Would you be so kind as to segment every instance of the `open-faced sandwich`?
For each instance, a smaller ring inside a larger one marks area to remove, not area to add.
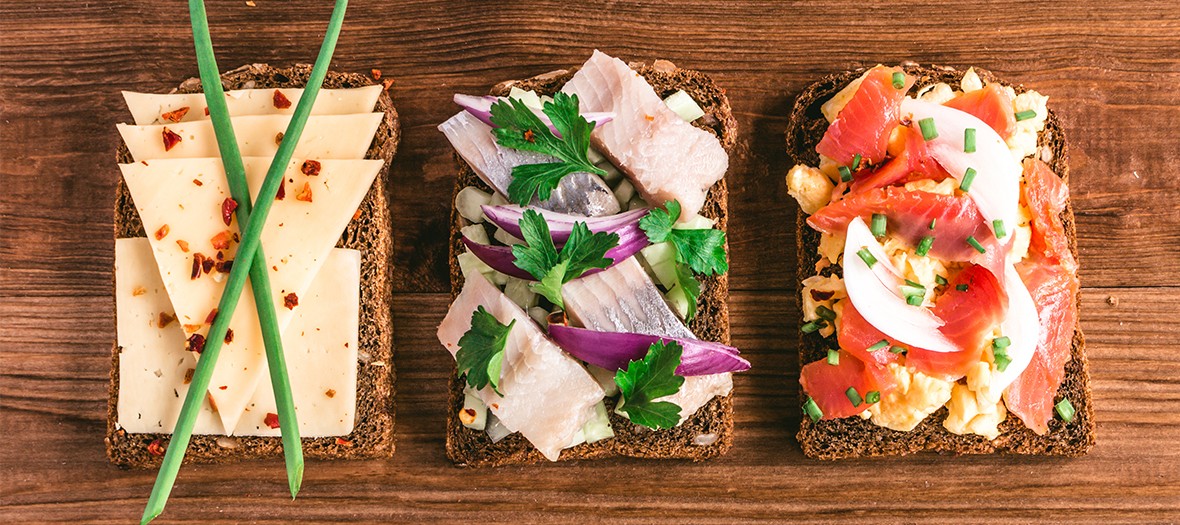
[[[454,148],[459,172],[452,215],[451,272],[454,301],[437,334],[443,347],[455,357],[447,441],[448,455],[459,465],[477,466],[615,456],[706,459],[722,454],[732,444],[732,374],[750,367],[729,344],[726,224],[728,150],[735,144],[735,122],[723,91],[702,73],[680,69],[665,61],[631,65],[597,51],[578,69],[501,83],[487,97],[455,96],[463,110],[439,126]]]
[[[799,253],[803,319],[800,350],[803,418],[798,438],[806,455],[826,459],[908,453],[929,450],[957,453],[1084,454],[1093,444],[1093,418],[1083,337],[1078,322],[1079,281],[1073,215],[1068,194],[1067,146],[1059,123],[1038,92],[1004,84],[986,71],[905,65],[900,67],[877,67],[830,76],[800,94],[790,118],[786,142],[796,164],[787,175],[788,192],[799,201]]]
[[[297,144],[261,235],[294,404],[306,455],[318,458],[348,458],[390,455],[393,450],[391,332],[389,318],[389,255],[391,249],[386,174],[400,137],[397,115],[382,84],[365,75],[329,72]],[[107,451],[112,463],[143,468],[160,464],[214,319],[245,228],[234,214],[241,203],[233,198],[199,79],[190,79],[168,94],[124,93],[134,122],[117,126],[124,142],[117,156],[122,175],[115,203],[115,299],[118,340],[114,347],[108,416]],[[191,461],[224,461],[281,454],[279,420],[256,306],[248,284],[228,327],[187,456]],[[280,68],[252,64],[224,74],[221,78],[251,196],[257,194],[311,73],[311,66]]]

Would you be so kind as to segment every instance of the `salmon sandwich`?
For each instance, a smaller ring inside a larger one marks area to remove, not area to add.
[[[1094,426],[1084,341],[1079,324],[1076,238],[1068,188],[1067,146],[1058,119],[1047,108],[1047,98],[1033,90],[1007,85],[985,71],[904,65],[900,67],[878,66],[831,76],[812,85],[797,98],[787,133],[788,151],[796,164],[787,175],[788,192],[798,201],[799,266],[803,320],[800,345],[803,418],[798,438],[806,455],[824,459],[903,454],[927,450],[966,454],[1002,452],[1019,454],[1076,456],[1086,453],[1094,442]]]
[[[732,374],[750,366],[729,343],[726,223],[728,153],[735,143],[736,124],[724,92],[705,75],[660,60],[650,65],[627,63],[597,51],[579,68],[496,85],[488,96],[455,95],[460,111],[438,127],[454,148],[458,170],[451,234],[451,276],[454,300],[438,331],[439,342],[456,360],[448,419],[447,453],[457,465],[482,466],[620,456],[703,460],[723,454],[733,443]]]

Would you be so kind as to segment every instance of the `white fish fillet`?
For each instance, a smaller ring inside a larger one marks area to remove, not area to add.
[[[621,61],[596,50],[590,58],[562,89],[566,93],[577,94],[582,112],[614,112],[614,120],[597,128],[592,134],[592,144],[625,173],[649,203],[658,206],[669,200],[678,200],[682,207],[682,219],[686,220],[696,215],[704,204],[709,188],[724,176],[728,166],[728,156],[715,136],[684,121],[669,108],[644,78]]]
[[[489,385],[478,392],[479,396],[505,427],[514,432],[519,432],[549,460],[556,461],[562,451],[573,439],[574,434],[595,414],[595,405],[604,398],[604,391],[584,367],[554,344],[523,310],[477,272],[467,275],[463,290],[455,300],[438,330],[439,341],[453,356],[459,349],[458,340],[470,329],[472,313],[481,305],[501,323],[517,322],[509,333],[502,367],[503,373],[499,384],[503,397],[495,393]]]
[[[467,112],[462,111],[438,126],[458,153],[473,169],[482,180],[502,195],[507,196],[513,168],[520,165],[553,162],[555,158],[538,153],[502,147],[496,143],[492,128]],[[590,216],[614,215],[620,211],[619,203],[609,186],[598,176],[590,173],[574,173],[563,178],[557,187],[545,201],[534,200],[533,204],[545,209],[563,213]]]
[[[563,286],[562,295],[569,315],[574,322],[586,328],[600,331],[629,332],[660,336],[693,339],[697,338],[681,321],[671,309],[648,275],[633,256],[610,269],[571,281]],[[701,376],[689,376],[676,394],[660,399],[673,402],[681,407],[681,423],[717,395],[727,395],[732,389],[732,373],[723,373]]]

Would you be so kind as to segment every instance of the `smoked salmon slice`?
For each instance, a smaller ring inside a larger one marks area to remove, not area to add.
[[[945,292],[936,299],[933,312],[946,323],[940,328],[944,335],[963,350],[956,352],[934,352],[917,348],[911,349],[907,355],[907,365],[925,374],[949,380],[954,380],[964,376],[970,367],[981,360],[983,348],[989,341],[993,327],[1002,321],[1007,308],[1007,298],[1000,283],[993,273],[979,265],[972,265],[965,268],[949,282]]]
[[[888,68],[879,66],[869,71],[858,89],[828,128],[820,142],[816,147],[817,152],[843,165],[851,165],[856,155],[861,155],[864,163],[877,164],[885,159],[887,146],[891,131],[899,123],[902,100],[915,80],[906,74],[902,87],[895,87],[893,83],[894,74],[903,72],[898,68]]]
[[[944,103],[945,106],[961,110],[974,116],[986,123],[1002,138],[1006,140],[1014,132],[1016,124],[1013,100],[1000,84],[993,83],[979,90],[962,94]]]
[[[879,391],[883,397],[886,393],[866,364],[849,352],[840,349],[838,364],[832,365],[826,360],[820,360],[804,366],[801,371],[800,381],[805,393],[811,397],[823,412],[823,419],[837,419],[851,416],[861,413],[870,406],[863,400],[870,391]],[[857,396],[861,402],[855,406],[849,396],[848,388],[855,388]]]

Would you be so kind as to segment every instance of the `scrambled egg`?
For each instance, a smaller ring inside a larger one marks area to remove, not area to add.
[[[795,166],[787,173],[786,180],[789,194],[797,200],[802,210],[808,214],[813,214],[830,202],[834,185],[830,179],[818,169],[801,164]]]
[[[1039,134],[1044,128],[1048,113],[1047,106],[1048,97],[1031,90],[1016,96],[1012,87],[1004,88],[1014,99],[1014,111],[1018,113],[1027,110],[1035,111],[1035,116],[1029,119],[1016,122],[1015,132],[1005,141],[1016,160],[1020,160],[1027,156],[1035,154],[1037,150],[1037,139]]]
[[[845,236],[841,235],[821,233],[820,242],[817,251],[823,258],[820,262],[823,263],[825,259],[832,264],[837,264],[842,256],[845,242]]]
[[[1018,207],[1018,225],[1011,233],[1013,236],[1013,246],[1007,257],[1008,262],[1012,264],[1018,263],[1027,257],[1031,235],[1031,211],[1023,204]]]
[[[918,99],[924,101],[938,104],[942,104],[954,98],[958,93],[951,88],[947,83],[938,83],[924,88],[918,92]]]
[[[969,68],[967,72],[963,76],[960,85],[962,92],[967,93],[983,89],[984,85],[980,78],[973,68]]]
[[[942,181],[937,183],[930,179],[923,179],[906,183],[904,187],[908,191],[921,191],[950,196],[954,196],[958,183],[954,178],[947,178]]]
[[[833,184],[837,184],[842,180],[839,172],[840,164],[834,160],[821,154],[818,168],[823,174],[827,175]]]
[[[859,88],[864,79],[872,68],[851,82],[829,100],[821,106],[821,110],[826,119],[830,122],[834,122],[838,114],[853,96]]]
[[[933,299],[934,291],[938,284],[935,276],[948,277],[948,271],[943,261],[934,257],[916,255],[913,248],[897,238],[890,236],[884,241],[884,248],[895,268],[902,272],[905,278],[922,284],[927,290],[923,300],[928,302]]]
[[[912,372],[902,365],[890,364],[889,369],[898,382],[898,387],[890,393],[882,397],[880,401],[861,414],[863,418],[870,419],[874,424],[899,431],[910,431],[923,421],[929,415],[944,405],[952,396],[952,383],[931,377],[918,372]]]
[[[949,411],[948,417],[943,424],[948,431],[960,435],[970,433],[980,435],[994,440],[1000,433],[998,425],[1006,419],[1007,411],[1002,402],[990,403],[980,403],[978,398],[967,385],[955,383],[947,406]]]
[[[820,318],[815,312],[817,307],[821,305],[833,310],[836,315],[836,319],[819,330],[824,337],[832,335],[842,319],[842,312],[844,304],[843,300],[847,298],[846,290],[842,278],[834,276],[827,277],[816,275],[805,279],[802,283],[802,309],[805,323]],[[811,292],[822,292],[815,295],[821,296],[831,293],[830,297],[826,299],[817,299]]]

